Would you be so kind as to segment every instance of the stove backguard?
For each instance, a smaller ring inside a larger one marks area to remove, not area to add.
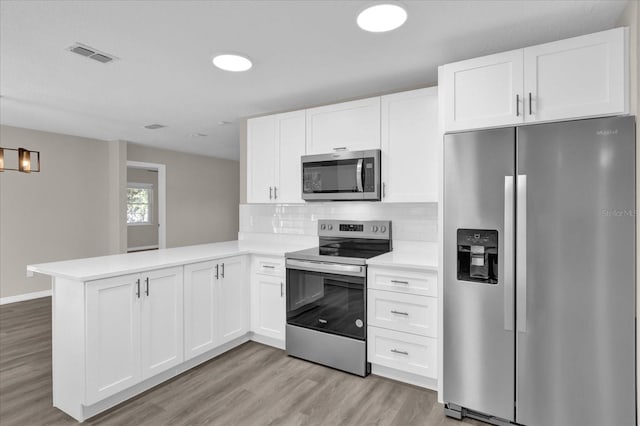
[[[490,284],[498,284],[498,232],[494,230],[468,229],[457,229],[457,276],[458,280],[463,281],[476,282]]]

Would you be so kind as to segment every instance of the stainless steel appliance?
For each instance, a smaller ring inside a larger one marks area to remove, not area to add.
[[[286,254],[287,317],[286,334],[286,354],[363,376],[369,375],[370,365],[367,361],[366,340],[367,320],[366,305],[367,297],[366,284],[367,272],[366,259],[391,251],[391,221],[349,221],[319,220],[318,224],[319,230],[319,247]]]
[[[380,200],[380,172],[381,150],[370,150],[368,151],[344,151],[327,154],[302,156],[302,198],[307,201],[346,200],[367,200],[371,201]]]
[[[613,117],[445,135],[444,146],[444,362],[443,388],[446,414],[453,417],[471,416],[496,424],[514,423],[531,426],[636,425],[635,274],[636,248],[635,117]]]

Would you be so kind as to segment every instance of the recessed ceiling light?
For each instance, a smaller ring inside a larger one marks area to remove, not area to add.
[[[156,124],[153,124],[145,125],[144,128],[152,130],[154,130],[162,128],[167,127],[167,126],[155,123]]]
[[[227,125],[232,123],[229,121],[218,121],[218,126],[222,126]]]
[[[252,67],[252,63],[247,57],[236,54],[222,54],[214,57],[212,61],[215,66],[223,70],[235,72],[239,72],[248,70]]]
[[[385,32],[393,30],[403,25],[407,18],[407,12],[403,7],[397,4],[387,3],[389,4],[378,4],[368,7],[359,14],[357,18],[357,23],[360,28],[366,31],[373,32]]]
[[[205,137],[209,135],[202,133],[201,133],[192,133],[191,132],[190,137]]]

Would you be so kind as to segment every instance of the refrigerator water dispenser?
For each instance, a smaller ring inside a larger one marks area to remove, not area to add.
[[[457,229],[457,276],[458,280],[491,284],[497,284],[498,280],[498,230],[461,229]]]

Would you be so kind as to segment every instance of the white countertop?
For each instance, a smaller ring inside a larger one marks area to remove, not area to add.
[[[282,242],[269,242],[241,240],[181,247],[140,252],[54,262],[31,265],[26,266],[28,271],[78,281],[87,281],[139,272],[151,269],[156,269],[194,263],[227,257],[248,254],[282,256],[287,252],[305,249],[311,246]]]
[[[397,244],[393,251],[367,260],[367,264],[373,266],[378,266],[402,268],[418,269],[422,270],[437,271],[438,267],[438,248],[436,243],[415,243],[411,244]]]

